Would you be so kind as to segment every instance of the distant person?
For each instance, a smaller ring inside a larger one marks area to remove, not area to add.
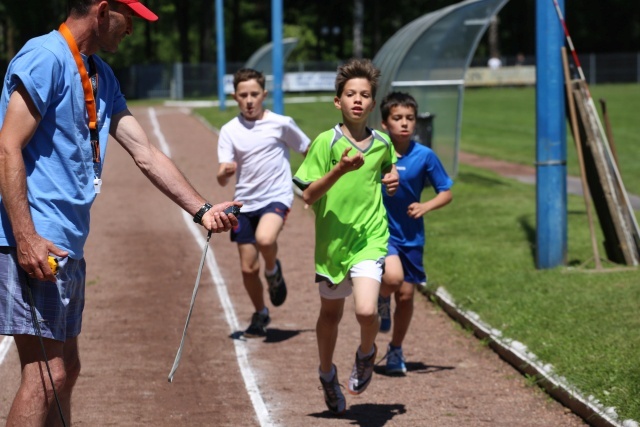
[[[451,187],[453,183],[433,150],[412,140],[416,124],[416,118],[418,107],[416,100],[409,94],[398,92],[390,92],[382,101],[380,107],[383,128],[387,131],[393,144],[398,161],[396,167],[400,176],[400,184],[393,198],[384,193],[383,199],[388,215],[390,234],[388,249],[379,300],[380,332],[388,332],[391,328],[391,295],[395,295],[396,307],[393,318],[393,331],[392,338],[387,350],[385,368],[387,373],[404,375],[407,370],[402,345],[412,320],[415,288],[426,284],[427,279],[423,262],[425,240],[424,215],[448,204],[452,199]],[[423,189],[432,186],[436,194],[433,198],[420,202]]]
[[[291,169],[289,161],[289,149],[305,154],[308,148],[310,140],[290,117],[278,114],[262,107],[267,95],[264,74],[252,69],[241,69],[234,74],[234,97],[241,112],[221,128],[218,144],[218,159],[220,164],[216,179],[220,185],[226,186],[231,176],[236,175],[235,199],[243,201],[244,205],[238,218],[239,224],[231,233],[231,240],[237,243],[244,286],[255,309],[249,326],[244,332],[245,337],[264,337],[271,318],[264,300],[260,269],[259,254],[264,259],[265,273],[271,303],[278,307],[285,302],[287,291],[281,264],[277,257],[278,251],[277,239],[283,227],[294,198],[291,180]]]
[[[191,186],[172,161],[150,142],[138,122],[129,111],[119,85],[110,67],[96,55],[96,51],[116,52],[122,39],[133,32],[133,16],[155,22],[157,16],[137,0],[69,0],[69,16],[58,30],[29,40],[10,62],[3,84],[0,108],[0,334],[13,335],[21,363],[21,382],[7,417],[7,426],[35,426],[71,424],[71,394],[80,372],[78,337],[81,331],[86,281],[84,246],[89,233],[91,207],[102,186],[101,175],[109,134],[131,155],[144,175],[161,191],[207,229],[217,233],[229,230],[238,224],[236,218],[223,213],[224,209],[236,203],[226,202],[212,206]],[[146,215],[154,215],[156,207],[148,205]],[[118,191],[108,186],[101,191]]]
[[[502,67],[502,62],[500,58],[496,55],[493,55],[488,61],[488,67],[493,70],[496,70]]]
[[[525,65],[526,59],[524,54],[520,52],[520,53],[517,54],[516,59],[516,66],[521,66]]]
[[[333,357],[338,335],[338,327],[343,314],[345,298],[353,293],[356,317],[360,327],[360,340],[348,386],[349,393],[356,395],[365,391],[371,381],[376,353],[375,339],[379,328],[377,304],[389,234],[386,212],[382,200],[382,182],[389,194],[395,193],[398,185],[398,175],[394,165],[396,160],[392,145],[387,136],[366,126],[367,118],[375,107],[375,96],[380,72],[369,60],[353,59],[338,68],[335,84],[336,90],[334,105],[342,113],[342,121],[333,128],[320,134],[313,142],[306,158],[294,176],[294,181],[303,191],[302,198],[315,212],[316,247],[315,254],[316,281],[319,287],[321,306],[316,328],[320,363],[319,374],[327,408],[335,414],[343,414],[346,409],[346,401],[342,391]]]

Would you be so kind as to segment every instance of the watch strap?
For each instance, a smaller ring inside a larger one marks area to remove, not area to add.
[[[198,224],[202,223],[203,216],[213,207],[210,203],[206,202],[193,217],[193,221]]]

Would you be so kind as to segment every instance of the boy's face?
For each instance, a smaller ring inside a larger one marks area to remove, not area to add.
[[[253,121],[262,119],[264,111],[263,106],[263,102],[266,97],[267,93],[255,79],[250,80],[238,83],[236,90],[233,97],[238,104],[242,116],[247,120]]]
[[[365,78],[355,78],[347,81],[345,85],[341,96],[334,99],[334,106],[342,111],[343,118],[345,121],[358,123],[366,121],[369,114],[375,108],[375,101],[371,89],[371,83]]]
[[[412,107],[402,106],[395,106],[390,109],[390,113],[387,119],[382,122],[383,129],[387,131],[393,143],[407,143],[410,141],[416,126],[416,115],[414,110]]]

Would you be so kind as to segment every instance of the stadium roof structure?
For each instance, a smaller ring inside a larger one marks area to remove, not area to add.
[[[273,43],[269,42],[254,52],[244,65],[245,68],[250,68],[262,72],[265,76],[269,76],[273,75],[272,57],[273,47]],[[283,50],[283,61],[285,61],[294,49],[298,42],[298,38],[285,38],[282,40]]]
[[[374,64],[382,71],[376,97],[377,107],[389,91],[400,91],[409,93],[418,100],[419,116],[417,130],[418,136],[430,125],[429,141],[422,141],[436,151],[448,173],[453,176],[457,175],[459,141],[461,125],[465,74],[481,38],[493,18],[509,0],[467,0],[424,15],[409,23],[394,34],[382,47],[373,59]],[[378,107],[369,119],[369,126],[380,128],[381,116]]]

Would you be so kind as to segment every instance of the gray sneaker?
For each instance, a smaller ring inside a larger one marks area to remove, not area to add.
[[[270,276],[265,275],[268,285],[270,300],[274,306],[278,306],[282,305],[285,301],[287,296],[287,291],[286,284],[283,277],[281,265],[279,260],[276,260],[276,265],[277,269],[276,273]]]
[[[377,347],[374,343],[374,351],[369,357],[362,359],[358,358],[358,354],[356,351],[355,361],[349,381],[348,390],[351,395],[358,395],[365,391],[369,384],[370,384],[373,372],[374,364],[377,352]]]
[[[270,322],[270,316],[267,314],[262,314],[256,311],[252,316],[251,325],[244,331],[243,335],[248,338],[252,338],[265,337],[267,333],[266,329]]]
[[[337,370],[334,364],[335,374],[331,381],[325,381],[320,377],[321,387],[323,389],[326,406],[334,415],[343,415],[346,410],[346,400],[344,395],[341,390],[341,384],[339,384]]]

